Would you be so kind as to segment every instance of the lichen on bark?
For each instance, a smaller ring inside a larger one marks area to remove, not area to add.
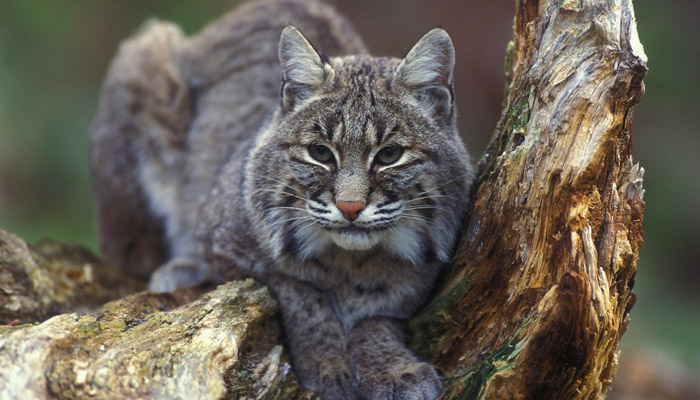
[[[165,294],[142,292],[108,303],[98,311],[87,315],[63,314],[52,318],[41,324],[6,327],[0,335],[0,382],[6,382],[0,389],[3,398],[115,398],[292,398],[300,389],[280,344],[280,330],[275,315],[278,308],[265,287],[248,280],[229,282],[195,300],[198,291],[191,289]]]

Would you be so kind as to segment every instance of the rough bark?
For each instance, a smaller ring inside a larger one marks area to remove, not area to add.
[[[128,276],[121,270],[109,267],[88,251],[78,246],[57,243],[46,239],[31,247],[18,237],[0,228],[0,325],[6,324],[29,323],[43,320],[53,315],[66,312],[79,312],[98,307],[106,302],[136,291],[145,289],[146,284]]]
[[[471,195],[474,206],[455,259],[443,278],[434,300],[411,322],[413,348],[436,365],[445,379],[444,399],[579,399],[604,398],[617,368],[618,343],[626,328],[635,296],[631,291],[642,234],[642,169],[632,162],[631,123],[632,109],[642,96],[646,57],[637,38],[631,0],[517,0],[513,40],[507,49],[504,109],[491,144],[480,162],[480,174]],[[204,287],[162,295],[143,292],[95,308],[103,302],[142,289],[141,283],[127,280],[80,251],[64,252],[60,246],[34,248],[0,231],[0,319],[15,326],[0,326],[0,398],[143,398],[147,397],[212,398],[312,398],[314,394],[300,391],[280,342],[275,304],[265,289],[249,281],[230,283],[203,295]],[[70,311],[35,325],[15,325]]]
[[[413,321],[413,346],[438,366],[447,382],[443,398],[586,399],[603,397],[613,379],[617,364],[617,347],[629,321],[629,311],[634,302],[633,279],[642,238],[642,169],[632,161],[631,112],[644,93],[645,56],[637,35],[631,0],[519,1],[516,5],[514,42],[508,47],[505,107],[490,146],[480,162],[481,173],[474,189],[474,210],[455,261],[434,302]]]
[[[281,344],[276,305],[266,289],[252,281],[235,281],[208,292],[206,287],[198,287],[162,294],[139,292],[96,307],[111,297],[122,297],[125,291],[142,290],[144,285],[101,263],[85,250],[69,245],[45,242],[38,250],[0,229],[1,310],[3,316],[12,315],[0,327],[0,399],[89,398],[107,399],[170,398],[194,399],[237,398],[290,398],[301,393]],[[30,323],[60,313],[41,323]],[[116,280],[122,283],[110,287]]]

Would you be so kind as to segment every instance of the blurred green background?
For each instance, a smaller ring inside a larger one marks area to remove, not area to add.
[[[55,1],[3,0],[0,4],[0,226],[34,242],[43,236],[96,247],[90,186],[88,128],[97,106],[100,83],[119,42],[133,34],[148,17],[175,21],[191,34],[232,6],[236,2],[219,0],[196,2],[189,0],[148,1],[74,0]],[[632,324],[622,343],[632,348],[650,346],[672,354],[692,368],[700,369],[700,111],[698,66],[700,62],[700,0],[635,0],[639,33],[649,59],[645,98],[635,109],[633,129],[635,158],[645,167],[646,209],[644,215],[645,244],[641,252],[636,282],[637,303],[632,311]],[[503,88],[503,60],[505,45],[512,35],[512,0],[471,2],[406,0],[402,2],[360,0],[332,2],[353,22],[375,54],[401,56],[428,30],[438,25],[451,32],[457,51],[456,89],[460,113],[460,127],[475,159],[480,156],[498,119]]]

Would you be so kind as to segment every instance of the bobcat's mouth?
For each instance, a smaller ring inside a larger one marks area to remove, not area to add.
[[[330,236],[333,242],[340,247],[347,250],[368,250],[377,245],[383,237],[383,232],[374,230],[369,230],[353,226],[331,231]]]

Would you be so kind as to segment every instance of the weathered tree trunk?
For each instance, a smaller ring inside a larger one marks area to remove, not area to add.
[[[642,98],[646,59],[637,36],[631,0],[518,0],[516,6],[514,41],[507,49],[505,106],[493,139],[480,164],[480,174],[472,194],[474,209],[455,260],[445,275],[434,301],[411,322],[413,348],[439,368],[445,380],[444,399],[602,399],[615,374],[619,341],[626,328],[634,296],[631,291],[642,234],[642,169],[633,164],[630,126],[633,106]],[[300,391],[281,346],[275,306],[265,289],[249,281],[229,283],[203,296],[201,288],[160,295],[142,293],[111,302],[87,315],[62,314],[37,325],[0,326],[0,398],[311,398],[314,394]],[[60,258],[72,264],[61,276],[63,284],[46,286],[47,275],[38,272],[57,268],[52,256],[0,232],[0,316],[4,321],[37,322],[50,315],[82,309],[78,301],[94,287],[78,283],[97,261],[83,258]],[[94,274],[103,287],[113,288],[114,274]],[[129,283],[122,291],[139,290],[138,285]],[[55,300],[66,287],[71,296]],[[114,290],[99,299],[115,298]]]
[[[438,366],[447,382],[444,398],[585,399],[604,397],[616,371],[618,343],[628,324],[628,313],[635,300],[631,291],[642,235],[642,169],[632,162],[631,123],[632,109],[644,93],[645,56],[638,40],[631,0],[563,0],[535,1],[521,0],[516,3],[514,42],[508,47],[505,107],[491,143],[480,164],[480,175],[474,189],[474,209],[453,267],[432,304],[413,321],[413,346]]]

